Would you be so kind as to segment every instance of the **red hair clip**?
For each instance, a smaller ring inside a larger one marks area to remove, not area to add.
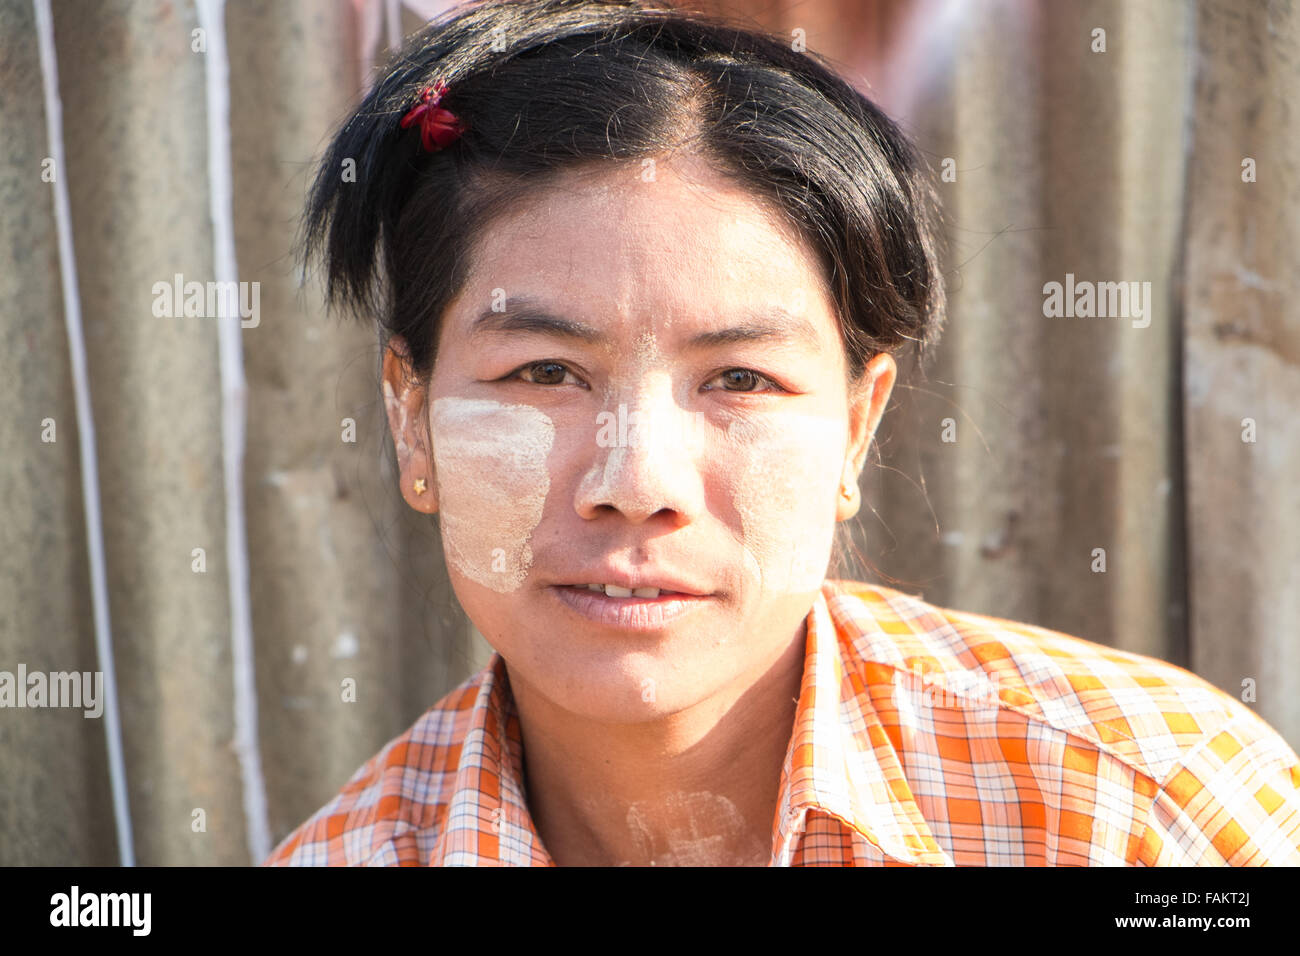
[[[399,124],[403,130],[418,122],[420,126],[422,146],[427,151],[434,152],[454,142],[468,127],[453,113],[438,105],[447,90],[446,84],[440,79],[431,87],[424,88],[416,105],[407,112]]]

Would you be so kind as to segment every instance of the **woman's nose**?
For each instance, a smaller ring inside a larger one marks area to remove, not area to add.
[[[686,524],[700,513],[704,498],[699,458],[703,447],[702,415],[681,409],[669,395],[619,403],[597,415],[591,463],[579,484],[574,507],[583,518],[596,518],[603,508],[616,510],[631,522],[639,524],[661,512],[670,513],[677,524]]]

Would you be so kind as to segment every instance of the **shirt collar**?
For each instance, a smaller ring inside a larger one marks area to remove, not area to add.
[[[939,847],[914,799],[889,738],[870,703],[847,617],[841,630],[826,599],[835,587],[829,582],[820,590],[806,620],[805,661],[793,732],[781,775],[780,794],[773,831],[773,860],[780,865],[790,864],[810,811],[831,814],[845,826],[853,843],[862,845],[869,857],[881,854],[891,862],[920,865],[952,865],[952,859]],[[503,657],[495,652],[483,674],[473,705],[470,726],[463,741],[442,830],[428,861],[431,866],[480,865],[555,865],[535,829],[526,804],[518,717]]]
[[[504,657],[494,652],[485,670],[473,704],[470,727],[463,740],[452,790],[441,832],[429,859],[429,866],[504,865],[510,866],[555,865],[536,831],[527,807],[523,778],[522,748],[516,706],[511,692]]]
[[[868,857],[883,854],[889,861],[917,865],[952,865],[952,860],[936,842],[912,794],[891,741],[870,702],[865,675],[852,640],[853,626],[846,616],[840,628],[826,598],[837,590],[830,582],[820,591],[808,616],[804,672],[790,747],[786,756],[773,839],[773,858],[782,865],[789,864],[809,811],[819,811],[839,818],[854,843],[864,842]]]

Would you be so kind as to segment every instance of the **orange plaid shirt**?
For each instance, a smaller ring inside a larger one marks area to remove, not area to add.
[[[1181,668],[1030,625],[936,607],[892,589],[849,581],[826,581],[809,614],[802,685],[773,823],[771,865],[1300,865],[1300,759],[1278,734],[1244,705]],[[263,865],[554,865],[531,820],[521,782],[521,736],[504,662],[498,653],[486,667],[442,699],[361,768],[338,795],[286,838]]]

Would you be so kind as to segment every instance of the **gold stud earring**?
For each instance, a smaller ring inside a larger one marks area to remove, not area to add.
[[[413,485],[414,491],[416,495],[423,495],[427,489],[425,478],[421,477],[414,480]]]
[[[854,489],[848,484],[841,485],[841,496],[847,499],[852,499]]]

